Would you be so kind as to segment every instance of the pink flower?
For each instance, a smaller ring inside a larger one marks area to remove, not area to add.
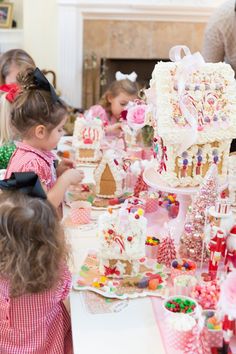
[[[128,125],[135,130],[140,129],[145,125],[145,119],[146,107],[148,107],[144,104],[140,104],[142,105],[137,105],[132,107],[128,109],[127,117],[126,117]]]

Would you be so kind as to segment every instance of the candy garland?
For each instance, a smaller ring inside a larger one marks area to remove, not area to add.
[[[174,243],[174,240],[170,237],[172,236],[167,236],[161,241],[158,252],[158,256],[157,258],[158,262],[164,264],[168,267],[172,266],[171,265],[171,263],[176,257],[176,251]]]
[[[204,179],[196,196],[187,214],[185,225],[184,229],[185,231],[181,239],[180,247],[179,252],[182,257],[188,257],[195,261],[201,261],[202,253],[203,238],[204,234],[205,218],[206,218],[205,213],[206,209],[214,205],[217,197],[217,167],[214,165],[212,165]],[[206,249],[203,255],[205,261],[208,257],[208,253]]]

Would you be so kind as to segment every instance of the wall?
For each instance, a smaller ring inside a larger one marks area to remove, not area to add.
[[[49,69],[57,71],[57,0],[23,0],[23,17],[24,39],[24,49],[31,54],[35,61],[38,67],[42,69]]]

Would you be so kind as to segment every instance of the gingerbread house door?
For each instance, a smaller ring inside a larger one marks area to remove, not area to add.
[[[114,195],[116,191],[116,184],[112,173],[107,163],[106,166],[101,176],[100,185],[100,194],[103,195],[108,195],[106,196]]]

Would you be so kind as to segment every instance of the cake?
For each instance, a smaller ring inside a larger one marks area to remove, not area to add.
[[[98,165],[94,171],[94,178],[96,186],[96,195],[100,197],[108,198],[119,197],[123,195],[125,191],[125,179],[127,174],[127,170],[129,166],[126,162],[125,158],[121,156],[121,154],[115,151],[110,149],[105,151],[101,160]]]
[[[136,213],[132,213],[123,207],[118,212],[110,209],[99,217],[98,226],[98,234],[100,243],[99,250],[99,257],[100,261],[99,266],[100,273],[110,277],[114,277],[121,278],[129,276],[133,277],[139,273],[140,265],[139,259],[145,256],[145,245],[146,237],[147,221],[143,214],[143,210],[139,209]]]
[[[227,63],[202,63],[198,66],[195,62],[196,70],[189,66],[190,62],[185,58],[194,57],[190,55],[177,62],[160,62],[155,66],[150,84],[150,88],[147,97],[151,97],[150,102],[155,108],[155,133],[153,149],[154,151],[155,167],[159,173],[160,179],[164,181],[173,187],[180,186],[198,186],[207,172],[211,164],[216,164],[218,168],[219,178],[222,183],[226,180],[230,145],[233,138],[236,138],[236,84],[232,68]]]
[[[102,139],[104,134],[102,121],[98,118],[93,117],[89,116],[83,116],[81,117],[77,117],[74,128],[72,143],[72,145],[75,150],[75,158],[77,162],[94,162],[99,161],[101,157],[101,153],[100,148]]]

